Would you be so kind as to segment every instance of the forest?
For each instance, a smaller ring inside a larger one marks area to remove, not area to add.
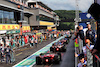
[[[55,10],[55,11],[59,17],[61,21],[60,20],[60,25],[56,28],[59,30],[67,30],[74,29],[75,24],[74,26],[75,13],[75,10]],[[80,10],[79,12],[81,12]]]

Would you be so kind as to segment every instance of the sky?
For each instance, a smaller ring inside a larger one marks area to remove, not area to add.
[[[56,10],[75,10],[76,8],[76,4],[75,0],[39,0],[41,1],[50,7],[51,9]],[[95,0],[78,0],[79,10],[83,11],[81,12],[86,12],[90,6],[93,2]]]

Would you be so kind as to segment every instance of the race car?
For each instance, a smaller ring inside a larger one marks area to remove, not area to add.
[[[64,44],[68,44],[69,43],[69,39],[66,37],[60,41]]]
[[[45,64],[43,65],[50,64],[59,64],[61,60],[61,53],[42,53],[38,56],[36,56],[36,64],[38,65],[40,65]]]
[[[65,45],[54,45],[54,44],[50,47],[50,51],[53,52],[66,52],[66,48]]]

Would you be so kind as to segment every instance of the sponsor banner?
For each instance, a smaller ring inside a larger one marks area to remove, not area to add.
[[[0,24],[0,30],[9,30],[16,29],[20,29],[20,26],[16,24]]]
[[[22,28],[24,34],[26,32],[30,32],[30,26],[23,26]]]
[[[9,34],[20,33],[20,30],[9,30],[11,31],[7,31],[6,34]]]
[[[52,22],[40,21],[40,25],[47,25],[45,26],[50,25],[54,25],[54,23]]]
[[[53,43],[57,42],[66,36],[67,35],[65,35],[61,37],[49,44],[43,48],[39,50],[27,58],[15,65],[12,67],[31,67],[36,63],[36,59],[35,59],[37,55],[38,57],[41,53],[45,53],[49,51],[51,46],[52,46]]]
[[[30,30],[30,26],[24,26],[22,27],[23,31],[28,30]]]

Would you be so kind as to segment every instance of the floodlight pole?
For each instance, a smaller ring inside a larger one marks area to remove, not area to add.
[[[78,22],[80,21],[79,18],[79,9],[78,0],[76,0],[76,6],[75,17],[76,17],[75,20],[75,26],[78,26]],[[75,28],[76,30],[76,27]]]

